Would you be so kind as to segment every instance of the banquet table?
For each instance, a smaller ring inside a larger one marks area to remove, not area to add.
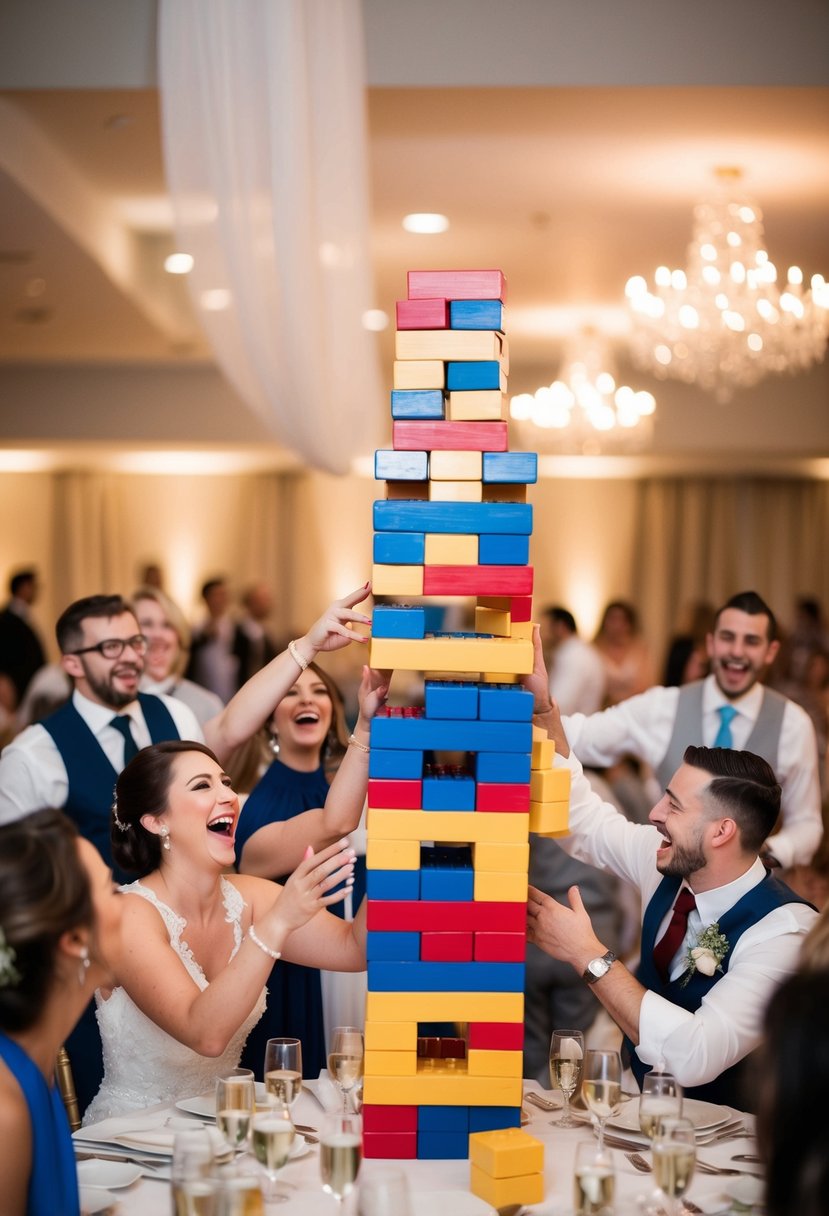
[[[397,1161],[363,1160],[359,1179],[391,1165],[405,1172],[416,1201],[414,1216],[477,1216],[496,1211],[469,1197],[469,1161],[465,1160],[413,1160]],[[552,1216],[572,1216],[572,1176],[576,1142],[594,1136],[589,1121],[574,1129],[560,1129],[554,1122],[559,1112],[544,1112],[524,1100],[525,1130],[544,1143],[545,1200],[527,1207],[527,1212]],[[280,1181],[290,1185],[289,1201],[267,1205],[268,1216],[340,1216],[336,1199],[321,1190],[318,1145],[307,1145],[308,1151],[287,1163],[280,1175]],[[152,1177],[152,1170],[126,1188],[110,1191],[113,1213],[119,1216],[164,1216],[171,1211],[170,1181]],[[631,1216],[642,1212],[654,1184],[651,1176],[638,1172],[619,1149],[612,1149],[616,1175],[615,1216]],[[733,1179],[696,1173],[687,1195],[705,1214],[730,1211],[733,1201],[726,1193]],[[756,1151],[754,1140],[747,1135],[700,1147],[698,1157],[719,1166],[733,1166],[732,1155]],[[321,1129],[327,1114],[316,1097],[304,1089],[293,1111],[295,1122]],[[77,1152],[105,1157],[107,1152],[83,1142],[96,1136],[96,1124],[76,1132]],[[169,1105],[136,1112],[142,1117],[152,1113],[173,1118],[176,1126],[189,1117],[197,1127],[200,1120]],[[534,1081],[524,1082],[524,1094],[534,1091],[554,1100],[558,1095],[544,1090]],[[353,1195],[346,1201],[344,1216],[357,1210]],[[745,1114],[742,1126],[753,1130],[753,1117]],[[169,1173],[169,1159],[159,1158],[162,1172]],[[746,1172],[759,1172],[759,1165],[741,1165]],[[728,1108],[730,1116],[737,1117],[741,1113]]]

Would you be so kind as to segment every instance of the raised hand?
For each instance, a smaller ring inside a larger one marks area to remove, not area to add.
[[[378,709],[384,705],[388,697],[392,672],[375,669],[365,665],[362,670],[362,677],[358,691],[359,721],[366,724],[372,720]]]
[[[342,839],[315,854],[309,845],[303,859],[288,879],[266,918],[274,927],[289,933],[299,929],[321,910],[344,899],[353,881],[354,865],[356,854],[348,840]],[[332,890],[343,882],[347,885],[340,891]]]
[[[371,583],[366,584],[340,599],[333,602],[307,632],[304,640],[309,645],[300,647],[306,658],[308,647],[313,648],[314,652],[339,650],[353,641],[365,644],[369,638],[354,631],[348,627],[349,622],[371,625],[371,618],[362,613],[353,611],[354,606],[365,600],[371,594]]]

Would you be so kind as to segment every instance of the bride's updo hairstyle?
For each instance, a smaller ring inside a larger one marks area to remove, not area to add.
[[[111,814],[110,835],[113,859],[122,870],[142,878],[159,867],[162,854],[160,835],[147,830],[140,820],[148,814],[158,818],[166,810],[175,761],[179,755],[190,752],[200,752],[219,764],[213,752],[202,743],[183,740],[170,740],[141,749],[121,772],[117,780]]]
[[[38,1020],[56,980],[58,945],[62,935],[78,927],[91,928],[95,919],[88,874],[77,851],[77,827],[59,810],[41,810],[0,828],[0,1029],[13,1033],[25,1031]]]

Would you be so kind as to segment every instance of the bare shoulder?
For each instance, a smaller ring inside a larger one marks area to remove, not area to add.
[[[225,875],[225,879],[231,883],[239,892],[245,902],[258,911],[261,916],[262,911],[271,907],[281,892],[282,888],[280,884],[268,879],[246,874],[233,873]]]
[[[22,1152],[31,1153],[30,1122],[26,1100],[18,1082],[5,1065],[0,1062],[0,1142],[4,1147],[5,1153]]]

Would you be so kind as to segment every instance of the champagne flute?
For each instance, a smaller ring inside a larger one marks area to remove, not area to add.
[[[329,1075],[341,1090],[343,1097],[343,1115],[347,1114],[349,1095],[363,1076],[364,1046],[363,1032],[358,1028],[350,1026],[334,1027],[329,1053],[327,1058]]]
[[[358,1216],[413,1216],[409,1183],[407,1176],[400,1169],[387,1168],[379,1170],[375,1170],[362,1178],[359,1186],[357,1208]]]
[[[695,1129],[691,1120],[681,1117],[667,1116],[660,1119],[652,1142],[653,1170],[659,1193],[664,1199],[668,1216],[680,1216],[682,1209],[682,1197],[688,1188],[693,1177],[696,1159],[696,1144]]]
[[[211,1176],[214,1157],[213,1146],[205,1128],[175,1131],[171,1167],[172,1216],[215,1216],[218,1200],[218,1183]]]
[[[575,1216],[606,1216],[613,1211],[615,1188],[615,1176],[611,1154],[597,1145],[591,1140],[582,1140],[577,1144],[574,1171],[574,1198],[573,1205]]]
[[[240,1149],[248,1139],[254,1106],[255,1089],[253,1071],[242,1069],[236,1069],[216,1078],[216,1125],[232,1149]]]
[[[581,1085],[584,1062],[584,1040],[583,1033],[577,1030],[554,1030],[551,1040],[549,1060],[551,1083],[553,1087],[561,1090],[563,1101],[563,1112],[560,1118],[549,1121],[561,1127],[576,1127],[580,1122],[572,1116],[570,1104],[573,1095]]]
[[[586,1052],[582,1085],[582,1094],[586,1104],[596,1118],[599,1127],[598,1146],[601,1152],[604,1147],[604,1126],[608,1118],[618,1113],[621,1107],[622,1097],[621,1083],[622,1073],[621,1057],[618,1051],[591,1049]]]
[[[264,1080],[269,1100],[281,1104],[284,1111],[292,1111],[302,1087],[302,1053],[300,1040],[296,1038],[276,1037],[267,1040],[264,1062]]]
[[[269,1183],[265,1197],[268,1203],[284,1202],[290,1198],[286,1188],[277,1186],[278,1173],[288,1160],[294,1142],[295,1130],[287,1111],[281,1113],[274,1110],[266,1112],[257,1112],[253,1115],[251,1138],[254,1155],[265,1171]]]
[[[333,1117],[327,1121],[320,1138],[320,1168],[323,1190],[335,1196],[341,1211],[346,1196],[350,1193],[360,1168],[362,1157],[362,1122],[359,1115],[344,1113]]]
[[[639,1101],[639,1125],[642,1132],[653,1140],[660,1118],[670,1116],[678,1117],[682,1115],[683,1089],[672,1073],[656,1070],[645,1074],[642,1083],[642,1089]]]

